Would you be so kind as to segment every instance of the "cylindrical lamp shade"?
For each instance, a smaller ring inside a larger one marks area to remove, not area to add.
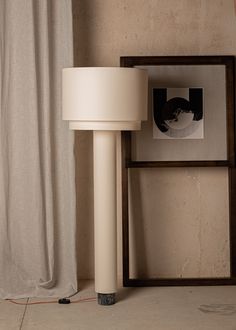
[[[141,69],[133,68],[105,67],[93,67],[85,68],[69,68],[63,69],[63,92],[62,96],[63,114],[63,120],[70,120],[70,129],[76,129],[107,130],[111,129],[120,130],[126,130],[139,129],[140,122],[147,119],[147,91],[148,79],[147,72]]]

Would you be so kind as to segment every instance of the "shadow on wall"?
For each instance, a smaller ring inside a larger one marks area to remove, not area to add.
[[[93,251],[93,171],[93,167],[92,132],[86,131],[75,131],[75,157],[76,179],[76,192],[77,214],[77,234],[76,238],[77,242],[77,250],[78,278],[81,279],[94,278]],[[91,50],[90,52],[90,30],[89,21],[87,18],[91,9],[91,4],[87,1],[72,0],[73,24],[74,48],[74,66],[92,66],[90,59]]]
[[[130,183],[129,196],[129,214],[132,215],[129,220],[130,232],[131,236],[129,237],[130,243],[130,257],[131,261],[130,266],[130,278],[143,278],[147,277],[148,270],[147,267],[147,260],[146,258],[147,254],[145,240],[145,230],[143,218],[143,202],[141,196],[141,187],[139,171],[135,171],[130,171],[129,179]]]
[[[74,51],[74,66],[96,66],[96,60],[93,54],[93,48],[91,24],[91,18],[93,14],[93,8],[92,1],[76,0],[72,0],[73,25]]]

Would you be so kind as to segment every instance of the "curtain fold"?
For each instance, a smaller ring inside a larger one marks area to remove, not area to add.
[[[20,0],[0,0],[0,106],[0,233],[0,298],[17,298],[24,297],[67,296],[77,292],[77,279],[75,237],[76,230],[74,162],[73,148],[74,144],[74,136],[68,129],[67,123],[61,120],[61,68],[73,66],[72,8],[70,0]]]

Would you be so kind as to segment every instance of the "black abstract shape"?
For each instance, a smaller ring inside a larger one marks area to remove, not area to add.
[[[201,88],[189,88],[189,101],[181,97],[175,97],[167,101],[167,88],[159,88],[157,89],[153,89],[153,112],[154,120],[156,124],[160,131],[164,133],[168,131],[169,127],[166,122],[172,120],[177,121],[179,114],[184,112],[187,113],[194,113],[193,121],[200,121],[203,117],[203,96]]]

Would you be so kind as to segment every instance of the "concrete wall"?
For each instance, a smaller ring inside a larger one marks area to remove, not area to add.
[[[132,274],[153,276],[157,275],[168,276],[227,276],[229,271],[228,224],[228,176],[227,169],[194,169],[169,169],[136,171],[131,175],[133,189],[138,185],[143,194],[133,194],[132,200],[142,201],[143,216],[135,230],[136,236],[131,241],[132,257]],[[73,0],[74,30],[75,66],[119,66],[119,57],[126,55],[199,55],[236,54],[236,20],[233,0]],[[75,149],[77,166],[78,239],[78,265],[80,278],[93,277],[93,228],[92,135],[88,132],[77,132]],[[121,227],[119,218],[119,239],[121,236]],[[119,271],[121,274],[121,260],[119,256]],[[151,199],[144,197],[152,195]],[[169,202],[172,198],[171,208]]]

